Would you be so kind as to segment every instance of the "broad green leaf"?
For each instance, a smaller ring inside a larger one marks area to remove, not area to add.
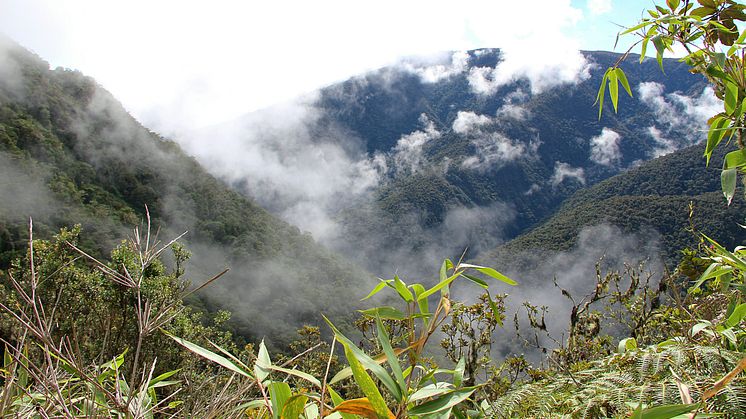
[[[375,307],[370,309],[364,310],[359,310],[360,313],[368,317],[374,318],[377,317],[390,320],[402,320],[407,318],[406,314],[393,307],[387,306],[383,306],[381,307]]]
[[[260,343],[258,354],[254,366],[254,372],[256,377],[258,381],[262,382],[266,380],[269,375],[269,369],[272,364],[267,350],[263,339]]]
[[[728,115],[732,115],[736,109],[738,102],[738,86],[728,80],[725,84],[725,92],[724,103],[726,112]]]
[[[727,125],[728,121],[727,119],[721,116],[715,116],[712,120],[708,133],[707,144],[706,143],[705,156],[708,165],[712,153],[722,140],[725,134],[725,125]]]
[[[350,340],[339,331],[329,319],[322,315],[322,316],[332,329],[338,339],[345,347],[345,351],[350,351],[356,356],[356,360],[373,373],[378,378],[397,400],[401,400],[403,396],[399,387],[394,380],[381,365],[361,350]],[[334,377],[330,383],[334,383],[337,378],[343,373],[344,369]],[[384,358],[381,362],[385,360]]]
[[[282,408],[280,419],[298,419],[305,409],[306,402],[308,401],[308,396],[301,394],[296,394],[287,399]]]
[[[518,283],[511,279],[492,268],[477,265],[467,264],[461,264],[461,267],[467,268],[471,268],[476,270],[497,280],[514,286]]]
[[[696,404],[679,404],[675,405],[667,405],[648,408],[640,411],[638,416],[633,414],[633,418],[648,419],[669,419],[692,411],[700,406]]]
[[[414,403],[421,400],[434,397],[439,396],[446,393],[450,393],[454,391],[454,386],[449,383],[443,382],[437,382],[439,383],[430,384],[423,387],[419,389],[408,398],[408,403]]]
[[[474,392],[474,388],[468,388],[466,389],[456,390],[414,407],[408,410],[409,415],[426,415],[442,411],[450,408],[464,401]]]
[[[370,298],[379,292],[389,284],[394,281],[392,280],[385,280],[379,279],[379,284],[365,297],[360,301],[365,300]]]
[[[700,322],[694,325],[691,329],[691,336],[694,337],[707,328],[712,326],[712,324],[708,321],[700,321]]]
[[[734,327],[740,324],[746,316],[746,302],[737,306],[728,318],[726,322],[726,327]]]
[[[366,396],[371,406],[379,419],[388,419],[390,415],[387,405],[375,383],[369,375],[366,370],[358,360],[355,354],[347,344],[343,343],[347,360],[352,370],[355,381],[360,389]]]
[[[442,281],[446,280],[447,276],[447,271],[448,269],[446,260],[444,260],[440,268],[439,273],[439,280]]]
[[[268,386],[273,416],[274,419],[280,419],[281,417],[283,407],[292,394],[289,384],[285,382],[271,382]]]
[[[721,172],[721,185],[722,191],[727,201],[727,204],[730,205],[735,194],[737,178],[737,169],[723,169]]]
[[[721,334],[726,337],[731,344],[735,347],[739,346],[738,345],[738,341],[737,337],[732,329],[729,328],[724,330],[720,331]]]
[[[411,292],[407,287],[405,283],[396,275],[394,278],[394,286],[399,295],[407,302],[413,302],[414,298]]]
[[[407,387],[398,358],[394,352],[390,342],[390,339],[380,318],[376,316],[377,336],[380,344],[387,358],[387,361],[390,366],[396,381],[403,394]]]
[[[656,51],[656,59],[658,63],[661,70],[665,73],[662,60],[666,47],[664,43],[662,35],[659,35],[652,38],[652,41],[655,47]]]
[[[412,284],[412,290],[414,291],[420,313],[428,317],[431,314],[429,310],[429,303],[427,298],[421,299],[419,298],[421,294],[425,292],[425,288],[420,284]],[[426,317],[423,318],[425,328],[427,328],[429,324],[429,319]]]
[[[461,357],[455,367],[453,377],[453,382],[455,387],[461,387],[465,370],[465,358]]]
[[[621,340],[618,345],[618,352],[620,353],[624,353],[628,351],[635,350],[637,349],[637,342],[635,338],[630,337]]]
[[[724,169],[734,169],[746,166],[746,150],[739,149],[731,152],[727,153],[724,158]]]
[[[666,3],[672,12],[676,10],[678,7],[680,3],[680,0],[666,0]]]
[[[164,330],[161,331],[182,346],[194,353],[219,365],[233,372],[246,377],[253,378],[250,373],[240,367],[230,360],[220,355],[214,353],[200,346],[175,336]]]

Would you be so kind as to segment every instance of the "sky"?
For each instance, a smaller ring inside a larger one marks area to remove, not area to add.
[[[621,26],[635,24],[653,0],[477,0],[445,1],[397,0],[237,1],[141,0],[115,1],[87,0],[0,0],[0,31],[48,61],[51,65],[77,69],[97,80],[123,103],[130,113],[150,128],[169,136],[227,121],[258,109],[284,102],[363,72],[390,65],[407,56],[435,56],[442,52],[483,48],[501,48],[517,56],[541,54],[542,59],[560,61],[568,50],[613,50],[615,37]]]

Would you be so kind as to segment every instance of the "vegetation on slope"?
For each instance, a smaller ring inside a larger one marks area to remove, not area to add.
[[[367,274],[323,249],[296,228],[281,221],[211,176],[195,161],[183,153],[177,145],[147,130],[131,117],[113,97],[91,79],[77,72],[59,68],[51,71],[46,62],[5,39],[3,65],[10,74],[0,85],[0,169],[3,175],[0,186],[0,267],[7,267],[10,261],[23,254],[28,237],[24,219],[33,216],[38,236],[49,237],[62,226],[82,225],[85,232],[81,247],[96,256],[105,255],[126,230],[143,219],[147,204],[154,224],[163,226],[164,234],[188,231],[186,242],[200,250],[192,264],[192,276],[207,275],[228,265],[238,268],[224,278],[223,285],[234,290],[219,296],[214,293],[200,294],[205,306],[212,311],[229,307],[234,313],[232,324],[240,335],[268,334],[287,344],[294,330],[306,322],[322,322],[317,313],[321,307],[330,307],[329,316],[342,315],[354,306],[351,295],[334,304],[324,298],[340,284],[359,284],[368,278]],[[285,299],[289,293],[316,297],[316,302],[290,310]],[[261,314],[276,312],[278,317],[270,319]],[[261,296],[253,295],[256,288],[264,290]],[[259,298],[263,307],[252,305]]]

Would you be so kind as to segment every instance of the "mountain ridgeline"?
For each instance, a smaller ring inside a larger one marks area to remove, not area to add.
[[[184,241],[193,255],[186,274],[196,286],[228,266],[232,270],[200,295],[200,301],[192,301],[211,310],[228,309],[233,312],[232,324],[240,336],[253,337],[267,335],[276,343],[287,342],[302,324],[322,323],[320,312],[342,319],[355,309],[354,303],[368,287],[368,274],[324,249],[293,226],[278,219],[210,174],[176,144],[141,126],[107,91],[79,72],[61,68],[50,70],[47,63],[7,39],[0,43],[0,223],[0,270],[27,248],[28,218],[33,217],[35,237],[48,238],[61,227],[83,224],[83,249],[102,257],[136,225],[142,226],[147,204],[153,223],[153,233],[160,227],[159,239],[164,243],[187,230]],[[334,294],[336,301],[327,300]]]

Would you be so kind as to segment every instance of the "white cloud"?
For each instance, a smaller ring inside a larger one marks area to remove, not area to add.
[[[492,168],[498,167],[508,162],[513,161],[525,155],[527,150],[525,145],[509,138],[498,132],[493,132],[489,133],[480,133],[473,138],[471,142],[475,149],[476,155],[466,158],[462,163],[463,168],[485,170]],[[538,143],[531,143],[528,148],[534,151],[538,147]]]
[[[587,8],[592,15],[599,15],[607,13],[612,10],[612,0],[587,0]]]
[[[618,133],[604,126],[600,135],[590,138],[591,152],[590,159],[594,162],[601,165],[610,166],[619,163],[621,156],[621,152],[619,148],[619,141],[621,137]]]
[[[403,136],[398,141],[392,151],[395,165],[397,172],[404,172],[415,173],[420,169],[424,161],[423,150],[424,146],[431,140],[439,138],[441,134],[436,128],[434,123],[423,113],[420,117],[420,122],[425,126],[424,130],[419,130]]]
[[[654,156],[668,153],[682,147],[694,144],[706,138],[707,122],[709,118],[722,110],[722,102],[714,94],[713,90],[709,87],[705,88],[699,96],[686,96],[678,92],[665,94],[663,85],[653,82],[642,82],[638,87],[639,96],[641,101],[654,111],[656,123],[654,130],[648,129],[648,133],[660,146],[652,151]]]
[[[527,119],[528,116],[530,116],[530,112],[522,106],[513,104],[505,104],[499,108],[496,114],[497,118],[507,118],[516,120],[521,121]]]
[[[529,196],[541,190],[541,186],[535,183],[533,183],[528,190],[527,189],[524,193],[525,196]]]
[[[377,186],[387,169],[384,159],[378,155],[370,157],[362,150],[355,150],[353,146],[355,139],[345,132],[337,132],[331,128],[320,133],[313,128],[321,114],[312,104],[316,98],[312,96],[301,100],[270,108],[247,116],[232,123],[198,131],[182,139],[185,148],[215,175],[243,190],[260,204],[301,229],[312,233],[317,240],[325,241],[338,233],[333,215],[349,201],[360,198]]]
[[[585,180],[584,169],[579,167],[574,167],[564,162],[556,161],[555,166],[553,174],[550,180],[550,184],[554,187],[556,187],[567,179],[573,179],[582,184],[585,185]]]
[[[57,66],[76,68],[95,78],[122,101],[130,112],[150,127],[167,134],[234,119],[247,112],[288,101],[302,94],[360,73],[397,62],[401,57],[488,47],[502,47],[506,59],[498,74],[500,79],[526,72],[535,90],[543,88],[553,79],[564,81],[574,79],[583,63],[578,51],[582,37],[572,38],[568,34],[584,15],[570,0],[535,0],[528,15],[526,3],[479,0],[456,2],[415,0],[404,2],[389,0],[354,4],[341,0],[314,2],[283,0],[267,2],[144,0],[131,0],[125,4],[90,0],[0,0],[0,25],[4,32]],[[423,72],[425,78],[437,79],[457,63]]]
[[[450,63],[446,64],[422,65],[410,62],[404,62],[401,64],[406,70],[418,75],[424,83],[435,83],[447,78],[463,73],[468,68],[469,58],[468,52],[464,51],[457,51],[452,54]]]
[[[461,135],[467,134],[476,129],[484,125],[491,123],[493,121],[490,117],[483,115],[479,115],[470,111],[459,111],[456,118],[453,123],[452,126],[453,131]]]

